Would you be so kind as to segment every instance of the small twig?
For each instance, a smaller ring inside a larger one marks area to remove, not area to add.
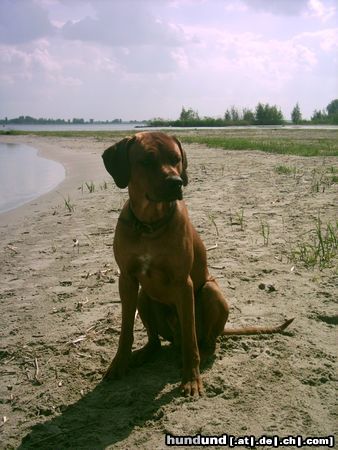
[[[15,356],[12,356],[11,358],[4,362],[5,365],[9,363],[10,362],[15,359]]]
[[[218,248],[218,244],[216,242],[216,244],[212,246],[207,248],[206,250],[208,251],[213,250],[217,248]]]
[[[52,356],[47,360],[46,365],[47,366],[48,366],[50,362],[53,358],[55,356]]]
[[[25,373],[27,377],[28,380],[31,381],[32,381],[32,379],[28,368],[26,366],[25,371]]]
[[[0,424],[0,427],[3,427],[7,421],[8,420],[6,416],[4,416],[3,415],[2,420]]]
[[[36,357],[35,356],[34,362],[35,372],[34,376],[34,380],[37,380],[35,381],[40,382],[38,378],[40,373],[40,371],[38,361]]]
[[[80,352],[76,352],[76,355],[87,358],[92,358],[92,355],[88,354],[85,354]]]
[[[219,233],[217,225],[212,215],[209,215],[209,219],[210,219],[215,228],[217,237],[219,237]]]
[[[67,342],[66,344],[69,345],[74,345],[74,346],[78,343],[90,338],[90,332],[93,331],[95,335],[108,327],[104,324],[101,324],[99,320],[99,322],[91,326],[85,330],[85,334],[81,335],[73,340]],[[136,319],[137,312],[136,311],[135,318]]]
[[[93,243],[93,241],[88,234],[84,234],[85,237],[89,240],[92,245]]]
[[[73,340],[68,342],[68,344],[70,344],[75,345],[75,344],[80,342],[86,339],[87,337],[86,335],[82,335],[77,338]]]
[[[17,247],[13,246],[9,244],[6,248],[7,248],[12,251],[16,254],[18,254]]]

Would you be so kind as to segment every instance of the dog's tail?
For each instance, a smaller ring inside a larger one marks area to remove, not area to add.
[[[222,333],[222,335],[232,336],[239,335],[249,335],[270,334],[277,333],[281,332],[287,328],[294,320],[293,318],[287,320],[283,323],[279,325],[275,326],[265,327],[267,326],[253,326],[234,328],[225,328]]]

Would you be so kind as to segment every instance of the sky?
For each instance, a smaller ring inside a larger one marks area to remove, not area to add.
[[[95,120],[139,120],[155,118],[177,119],[183,106],[198,111],[200,116],[223,117],[226,110],[232,107],[254,109],[258,102],[279,106],[287,119],[298,101],[304,119],[310,117],[315,109],[324,109],[338,94],[338,0],[0,0],[0,119],[29,115],[35,117]]]

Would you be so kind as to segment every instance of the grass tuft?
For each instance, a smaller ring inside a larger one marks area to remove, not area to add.
[[[108,188],[108,184],[105,180],[101,185],[100,183],[100,189],[103,190],[107,190]]]
[[[324,168],[316,168],[312,170],[311,187],[311,193],[325,192],[325,190],[337,182],[338,177],[335,173],[336,167],[333,166],[329,168],[322,167]]]
[[[268,222],[264,222],[262,219],[260,223],[261,232],[263,239],[263,244],[264,246],[268,246],[269,245],[270,231],[270,226]]]
[[[230,224],[231,226],[235,225],[239,225],[242,232],[243,230],[244,232],[245,224],[244,214],[244,210],[242,207],[240,211],[235,212],[235,217],[233,217],[231,210],[230,213]]]
[[[85,184],[89,192],[90,193],[94,193],[95,189],[95,185],[93,181],[89,182],[91,183],[85,182]]]
[[[73,213],[75,210],[75,206],[72,202],[69,195],[68,195],[66,199],[62,194],[60,194],[62,197],[64,201],[64,205],[66,209],[67,209],[69,213]]]
[[[284,165],[279,165],[274,168],[274,169],[276,173],[283,175],[291,175],[291,174],[295,175],[297,171],[297,169],[296,167],[292,167]]]
[[[337,255],[338,235],[338,221],[334,224],[329,223],[324,227],[320,218],[317,218],[315,229],[311,231],[311,240],[306,242],[299,242],[291,252],[291,260],[302,263],[306,268],[313,268],[317,266],[321,269],[332,266],[333,262]]]

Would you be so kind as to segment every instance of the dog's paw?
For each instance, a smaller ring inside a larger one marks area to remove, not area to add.
[[[126,373],[128,369],[128,360],[115,357],[103,377],[104,380],[109,380],[122,378]]]
[[[203,385],[202,381],[200,377],[192,381],[182,382],[181,387],[181,392],[185,395],[183,396],[188,396],[203,395]]]
[[[161,346],[160,341],[155,341],[157,342],[151,343],[148,342],[145,346],[140,349],[133,352],[132,355],[131,360],[131,364],[130,362],[131,367],[137,367],[143,364],[151,361],[155,359],[158,354],[161,350]]]

